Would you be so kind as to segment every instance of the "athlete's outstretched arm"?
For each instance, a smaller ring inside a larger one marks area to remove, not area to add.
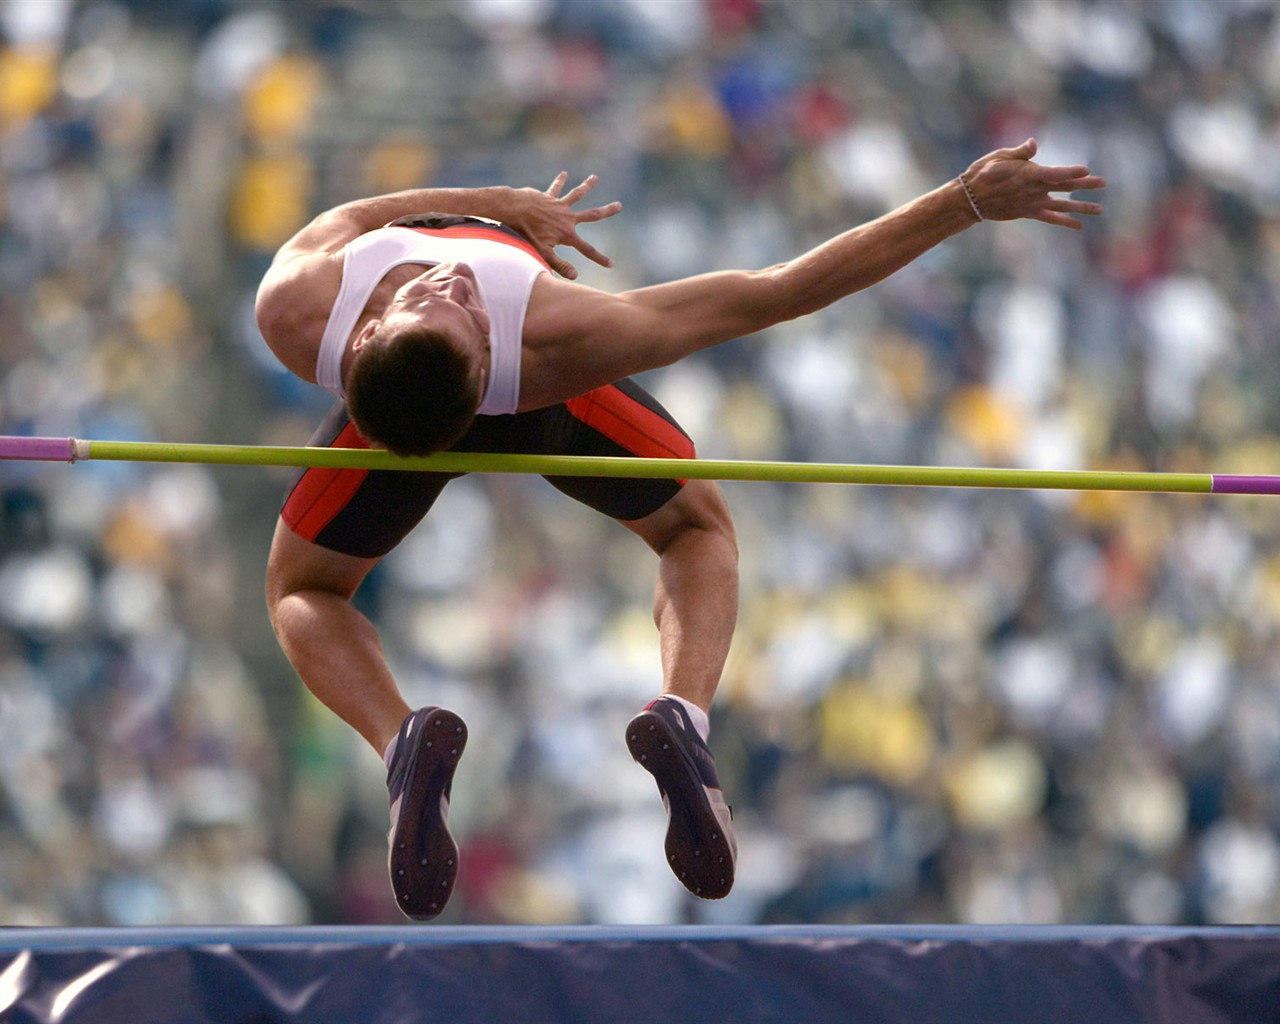
[[[1101,213],[1099,204],[1058,197],[1053,194],[1103,188],[1106,183],[1083,166],[1044,166],[1034,163],[1035,140],[1029,140],[1017,148],[997,150],[975,161],[962,176],[875,220],[845,232],[794,259],[764,270],[714,272],[612,296],[560,282],[537,285],[526,324],[526,367],[522,375],[522,408],[564,399],[548,396],[562,390],[574,394],[608,381],[669,364],[693,352],[810,313],[879,282],[946,239],[978,223],[978,210],[986,220],[1034,219],[1056,226],[1079,228],[1077,216]]]

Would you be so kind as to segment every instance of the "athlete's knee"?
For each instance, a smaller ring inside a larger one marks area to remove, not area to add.
[[[680,492],[658,511],[645,519],[626,524],[645,539],[655,551],[661,554],[673,544],[691,537],[718,542],[728,556],[736,561],[737,555],[736,537],[731,512],[721,490],[712,480],[690,480],[681,488]]]
[[[290,625],[296,618],[290,611],[307,589],[292,572],[287,560],[279,557],[274,549],[268,560],[264,582],[265,597],[269,621],[278,638],[283,642],[290,630]]]
[[[267,562],[265,585],[267,606],[274,622],[281,608],[299,595],[323,594],[350,601],[361,581],[377,560],[357,558],[330,551],[296,535],[283,521],[278,521]]]
[[[736,547],[736,536],[731,512],[721,489],[713,480],[693,480],[686,482],[681,494],[688,499],[688,527],[721,535]]]

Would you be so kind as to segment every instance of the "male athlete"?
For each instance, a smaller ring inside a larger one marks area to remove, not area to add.
[[[881,218],[845,232],[790,261],[759,271],[720,271],[613,295],[574,283],[574,269],[553,251],[566,244],[605,266],[610,262],[578,235],[577,227],[618,213],[618,204],[577,211],[571,208],[596,184],[592,177],[562,197],[564,173],[543,193],[530,189],[416,190],[344,204],[320,215],[281,248],[259,289],[256,312],[263,337],[295,374],[326,387],[340,400],[311,443],[351,447],[374,444],[400,454],[450,450],[695,458],[694,445],[668,413],[628,378],[705,348],[823,308],[890,275],[935,245],[980,221],[1027,219],[1078,229],[1076,216],[1101,213],[1099,205],[1052,195],[1105,187],[1086,167],[1034,164],[1035,140],[975,160],[963,175]],[[279,642],[308,688],[384,756],[391,802],[389,872],[399,907],[409,918],[428,919],[443,911],[457,872],[457,850],[446,823],[451,780],[466,740],[465,724],[453,713],[435,706],[412,710],[401,697],[371,625],[350,602],[364,577],[424,516],[449,478],[446,474],[312,469],[300,474],[284,504],[267,568],[267,602]],[[655,606],[664,677],[661,694],[627,725],[626,740],[632,756],[654,776],[668,813],[665,853],[674,872],[696,896],[721,899],[733,885],[737,846],[707,740],[708,714],[737,619],[737,550],[730,515],[717,486],[708,482],[553,478],[557,489],[624,523],[660,556]]]

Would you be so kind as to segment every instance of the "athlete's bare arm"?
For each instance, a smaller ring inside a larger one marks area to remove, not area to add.
[[[486,217],[509,225],[522,233],[557,273],[569,279],[576,277],[576,269],[555,251],[557,246],[570,246],[595,262],[609,267],[611,260],[579,236],[578,226],[615,215],[621,208],[619,202],[580,210],[572,209],[598,182],[594,174],[562,196],[567,174],[562,172],[545,192],[530,188],[415,189],[354,201],[329,209],[312,220],[280,248],[258,289],[255,309],[259,330],[275,354],[292,372],[309,381],[314,380],[315,360],[323,330],[342,280],[342,248],[355,238],[403,216],[428,212]]]
[[[569,245],[599,264],[609,266],[611,261],[577,234],[578,225],[610,217],[621,209],[620,203],[576,211],[571,207],[595,187],[598,179],[593,174],[565,195],[560,195],[568,176],[563,171],[545,192],[530,188],[416,189],[356,200],[327,210],[314,219],[280,248],[272,264],[278,264],[297,257],[339,252],[348,241],[400,217],[427,212],[484,217],[499,221],[523,233],[558,274],[571,279],[577,275],[573,267],[554,252],[556,246]]]
[[[690,353],[815,311],[884,279],[944,240],[978,222],[974,211],[957,179],[873,221],[850,230],[787,262],[764,270],[715,272],[613,295],[545,277],[536,282],[526,319],[520,408],[529,409],[564,400],[611,381],[674,362]],[[995,151],[972,164],[964,177],[985,220],[1035,219],[1056,226],[1079,228],[1077,216],[1101,213],[1099,204],[1055,197],[1051,194],[1102,188],[1106,183],[1083,166],[1042,166],[1032,162],[1036,143],[1031,139],[1020,147]]]

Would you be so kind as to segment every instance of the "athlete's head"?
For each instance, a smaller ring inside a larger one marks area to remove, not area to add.
[[[487,373],[489,323],[470,270],[461,264],[435,266],[400,289],[379,320],[371,321],[356,339],[353,358],[345,383],[349,415],[359,431],[371,443],[401,455],[426,455],[452,446],[468,429],[482,400]]]
[[[474,370],[472,353],[458,347],[448,333],[415,323],[397,323],[381,328],[355,355],[346,383],[348,411],[355,426],[367,440],[398,455],[423,455],[449,448],[471,425],[482,397]]]

